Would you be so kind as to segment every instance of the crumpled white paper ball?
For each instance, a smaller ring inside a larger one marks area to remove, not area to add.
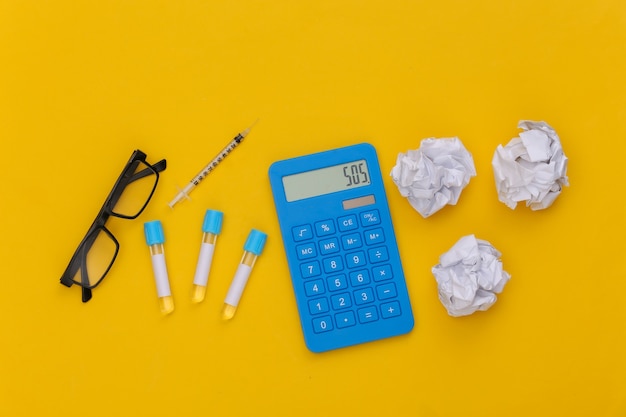
[[[478,310],[484,311],[491,307],[497,300],[496,294],[501,293],[510,276],[503,268],[500,258],[501,253],[497,250],[487,241],[478,239],[473,235],[463,236],[449,251],[440,256],[439,264],[435,265],[432,270],[438,285],[439,299],[447,310],[449,315],[455,317],[469,315]]]
[[[524,130],[519,136],[513,139],[505,146],[499,145],[493,157],[492,162],[499,200],[512,209],[516,207],[517,203],[523,201],[533,210],[538,210],[548,208],[561,192],[563,186],[569,185],[566,173],[568,160],[563,151],[559,137],[552,127],[544,122],[520,121],[517,127]]]
[[[425,218],[433,214],[448,204],[453,205],[457,203],[462,190],[469,182],[471,177],[477,175],[472,156],[457,137],[452,138],[430,138],[422,140],[419,149],[410,151],[398,155],[396,164],[391,171],[391,175],[402,196],[407,197],[410,204],[416,210]]]

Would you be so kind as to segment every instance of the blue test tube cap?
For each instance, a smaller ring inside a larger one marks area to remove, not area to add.
[[[244,245],[244,250],[253,253],[258,256],[260,255],[266,242],[267,234],[264,233],[255,229],[252,229],[248,236],[248,237]]]
[[[161,244],[165,242],[165,240],[162,225],[159,220],[154,220],[156,221],[152,221],[144,223],[144,229],[147,245],[151,246],[155,244]]]
[[[205,233],[219,234],[221,230],[223,215],[222,211],[212,210],[210,209],[206,211],[202,227],[202,231]]]

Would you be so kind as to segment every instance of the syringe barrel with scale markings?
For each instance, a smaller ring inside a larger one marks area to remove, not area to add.
[[[194,188],[205,178],[243,141],[250,131],[251,126],[240,133],[233,139],[190,181],[185,188],[179,191],[172,201],[168,204],[170,208],[173,208],[175,204],[179,202],[185,198],[189,199],[189,195]]]

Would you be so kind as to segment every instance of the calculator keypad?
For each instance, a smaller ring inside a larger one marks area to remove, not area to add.
[[[305,343],[311,352],[322,352],[410,333],[414,325],[414,318],[388,204],[382,175],[375,148],[371,144],[362,143],[274,162],[268,171],[282,238]]]
[[[322,333],[358,325],[363,325],[401,315],[400,303],[394,300],[398,295],[395,283],[390,281],[394,277],[391,265],[385,263],[389,258],[383,229],[375,226],[380,225],[380,216],[378,210],[374,209],[332,219],[326,219],[309,224],[299,225],[291,229],[297,257],[301,262],[300,267],[302,283],[305,293],[309,297],[308,308],[311,318],[310,326],[315,333]]]

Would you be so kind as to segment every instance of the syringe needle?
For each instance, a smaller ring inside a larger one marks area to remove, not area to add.
[[[186,187],[179,191],[172,201],[168,204],[170,208],[173,208],[175,204],[185,198],[190,199],[189,195],[194,188],[212,171],[241,143],[248,134],[253,126],[259,121],[257,120],[249,127],[241,132],[233,139],[191,180]]]

